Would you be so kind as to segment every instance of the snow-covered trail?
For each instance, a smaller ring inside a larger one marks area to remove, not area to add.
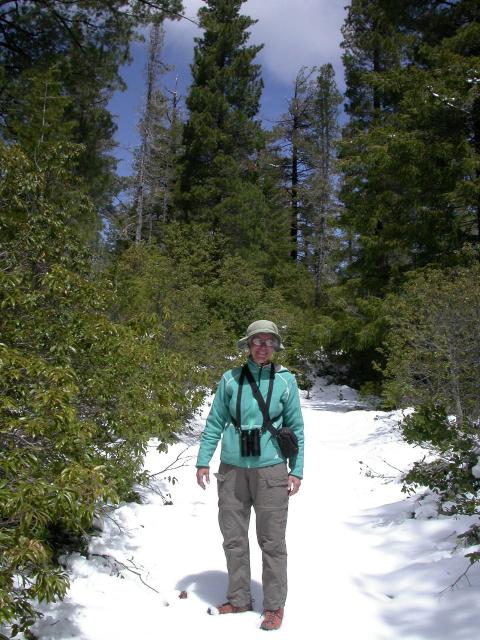
[[[306,438],[305,478],[299,494],[291,498],[287,538],[289,554],[289,592],[284,622],[274,638],[349,640],[473,640],[478,636],[480,573],[475,567],[469,574],[471,588],[463,579],[455,592],[447,589],[467,567],[461,551],[452,556],[455,533],[468,527],[468,519],[428,518],[435,513],[433,504],[404,496],[396,476],[421,454],[401,441],[395,429],[396,415],[358,409],[354,392],[346,388],[317,385],[310,400],[302,399]],[[92,541],[90,560],[75,554],[67,559],[73,582],[65,602],[44,608],[45,618],[33,629],[41,640],[72,638],[83,640],[177,639],[195,636],[218,640],[266,637],[259,627],[262,602],[261,585],[261,555],[256,543],[253,513],[251,525],[251,563],[255,611],[233,616],[207,616],[206,607],[225,600],[226,579],[225,562],[218,529],[215,479],[204,493],[195,483],[194,463],[198,446],[179,443],[162,455],[152,445],[145,466],[156,474],[180,455],[180,467],[159,473],[155,484],[164,497],[152,490],[142,490],[143,504],[125,504],[105,520],[103,533]],[[111,556],[136,572],[128,571],[103,556]],[[170,492],[173,505],[163,505],[166,494]],[[218,465],[218,451],[212,463],[213,472]],[[182,590],[187,592],[185,600],[177,597]]]
[[[304,609],[314,612],[320,637],[349,638],[354,628],[357,639],[372,639],[372,628],[379,629],[377,604],[359,587],[358,581],[373,554],[368,538],[355,523],[370,496],[361,488],[359,453],[351,443],[355,422],[355,414],[331,411],[320,414],[319,410],[305,409],[304,414],[307,432],[320,429],[322,433],[310,438],[307,460],[307,475],[301,492],[295,501],[291,501],[289,523],[289,572],[291,588],[288,603],[288,611],[300,612]]]

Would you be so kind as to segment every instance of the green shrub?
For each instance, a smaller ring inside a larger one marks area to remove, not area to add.
[[[476,426],[466,422],[459,426],[454,417],[448,417],[444,408],[431,405],[423,405],[407,416],[402,425],[403,434],[408,443],[421,445],[432,453],[432,459],[417,461],[404,477],[404,492],[414,492],[419,486],[425,486],[437,493],[445,513],[461,513],[472,514],[477,512],[480,506],[478,494],[480,487],[480,480],[471,471],[478,461],[480,448],[480,440]]]
[[[414,407],[414,411],[402,423],[403,434],[408,443],[421,445],[431,452],[430,459],[417,462],[405,477],[405,491],[415,490],[419,486],[426,486],[438,493],[447,511],[471,514],[479,511],[480,503],[478,494],[480,483],[471,471],[478,461],[480,442],[478,431],[480,415],[480,396],[478,392],[478,381],[480,377],[480,265],[474,264],[447,270],[427,270],[412,277],[401,294],[389,299],[391,329],[385,345],[387,356],[385,395],[388,402],[401,407]]]
[[[165,348],[165,330],[156,313],[141,307],[122,318],[114,317],[111,310],[119,306],[119,295],[108,278],[92,266],[91,248],[86,243],[81,224],[95,215],[74,174],[75,147],[67,144],[44,145],[33,161],[18,146],[0,147],[0,233],[2,239],[0,282],[0,624],[11,624],[12,633],[29,628],[36,614],[31,600],[48,601],[63,597],[69,583],[58,562],[58,555],[66,543],[82,540],[91,531],[94,518],[105,502],[115,503],[131,495],[132,485],[141,478],[143,458],[149,438],[154,437],[167,444],[202,397],[191,381],[191,363],[176,352]]]
[[[449,414],[455,416],[457,423],[461,424],[466,420],[473,424],[480,418],[480,395],[477,390],[480,377],[480,266],[477,262],[471,266],[445,270],[427,270],[413,276],[400,295],[388,299],[390,331],[385,344],[388,359],[385,371],[386,378],[385,395],[394,404],[402,406],[416,406],[431,405],[444,407]]]

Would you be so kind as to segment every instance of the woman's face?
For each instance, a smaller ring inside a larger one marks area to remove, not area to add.
[[[249,350],[251,359],[258,365],[262,365],[270,362],[274,351],[274,344],[277,339],[274,335],[267,333],[261,333],[253,336],[249,342]],[[271,343],[270,346],[267,342]]]

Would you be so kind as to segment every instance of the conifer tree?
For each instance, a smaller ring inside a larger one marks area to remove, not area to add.
[[[335,144],[338,134],[338,109],[341,97],[336,86],[333,68],[329,63],[321,67],[301,68],[294,81],[293,93],[288,105],[288,110],[273,131],[270,147],[275,156],[275,162],[283,168],[283,187],[288,195],[290,212],[291,257],[307,266],[315,279],[315,306],[318,306],[326,268],[326,260],[333,231],[333,219],[336,215],[334,169]]]
[[[151,20],[153,15],[160,21],[168,17],[176,18],[182,7],[180,0],[159,0],[154,3],[141,0],[126,2],[119,0],[64,1],[60,0],[26,0],[20,3],[2,2],[0,8],[0,65],[3,71],[0,75],[0,110],[2,114],[0,125],[4,137],[11,140],[10,117],[31,117],[24,111],[21,82],[18,87],[18,79],[54,67],[58,69],[64,95],[71,97],[68,117],[75,125],[72,130],[72,141],[82,144],[76,170],[84,179],[90,195],[103,215],[110,209],[113,192],[118,188],[114,172],[116,163],[112,155],[113,141],[116,125],[107,108],[112,92],[125,87],[118,73],[119,66],[128,61],[130,42],[138,25]]]
[[[352,268],[365,274],[365,288],[370,277],[382,281],[389,278],[388,261],[394,254],[391,247],[382,240],[373,247],[371,242],[363,251],[362,239],[373,236],[373,242],[378,236],[378,231],[386,225],[382,205],[375,206],[375,199],[382,197],[385,176],[380,177],[383,168],[376,158],[372,158],[372,179],[365,179],[369,166],[369,136],[382,127],[394,109],[397,96],[375,79],[393,69],[398,71],[402,57],[406,55],[406,39],[399,31],[400,25],[398,11],[393,5],[382,0],[354,0],[348,10],[346,21],[342,29],[346,83],[346,110],[350,118],[343,132],[343,143],[340,154],[343,176],[341,197],[345,206],[342,221],[345,234],[354,240],[353,254],[348,261]],[[373,284],[369,287],[376,293],[381,285]],[[375,149],[376,141],[372,139],[372,145]],[[392,174],[392,179],[397,180],[396,176]]]
[[[124,206],[118,206],[113,215],[110,238],[118,243],[134,239],[137,245],[144,240],[152,244],[155,239],[161,239],[163,231],[162,226],[173,218],[173,198],[177,161],[182,149],[181,141],[183,126],[180,97],[176,85],[173,91],[161,86],[165,72],[172,69],[161,60],[164,36],[162,24],[155,22],[150,31],[148,56],[145,68],[146,82],[146,95],[142,114],[138,124],[140,143],[134,154],[134,175],[125,181],[131,196],[131,202]]]
[[[138,245],[142,240],[145,222],[145,211],[150,183],[148,174],[152,150],[154,121],[158,113],[157,105],[159,104],[157,84],[159,74],[162,69],[159,57],[163,42],[163,32],[158,22],[151,26],[147,66],[146,67],[146,96],[143,114],[139,125],[140,137],[140,146],[135,158],[136,173],[133,186],[135,194],[133,205],[136,219],[135,228],[135,241]],[[151,227],[151,216],[150,214],[149,235],[150,241],[152,236]]]
[[[333,312],[337,319],[335,330],[336,351],[341,343],[349,360],[363,377],[373,378],[377,375],[372,368],[387,327],[384,297],[400,288],[408,273],[430,265],[445,267],[462,260],[461,248],[478,237],[477,211],[478,189],[475,110],[476,82],[471,73],[478,65],[477,43],[478,9],[472,2],[444,3],[417,2],[391,3],[380,0],[358,0],[351,4],[344,29],[344,40],[349,122],[345,129],[340,149],[340,161],[343,175],[341,193],[343,208],[340,225],[344,233],[345,258],[341,263],[343,284],[339,292],[343,309]]]
[[[151,154],[151,164],[149,168],[149,178],[151,186],[150,220],[157,224],[157,232],[153,224],[153,232],[161,236],[162,225],[172,220],[174,216],[174,198],[177,162],[182,153],[183,111],[183,99],[178,90],[178,79],[176,79],[174,88],[156,92],[155,97],[154,110],[155,116],[153,124]]]
[[[317,69],[302,67],[297,74],[293,84],[293,94],[288,103],[288,109],[272,132],[273,141],[271,148],[277,156],[277,161],[283,168],[283,187],[288,194],[290,213],[290,225],[291,257],[295,262],[300,255],[305,258],[305,251],[299,231],[305,219],[305,209],[306,205],[303,196],[303,186],[312,169],[312,162],[307,150],[307,141],[311,132],[314,98],[314,87],[312,77]]]
[[[264,143],[261,128],[255,117],[258,112],[262,86],[259,65],[252,62],[262,46],[247,45],[249,34],[247,30],[255,21],[239,13],[244,0],[207,0],[206,5],[199,10],[199,22],[205,33],[196,42],[192,67],[192,84],[186,103],[189,112],[183,139],[185,150],[180,162],[177,202],[180,220],[204,223],[212,232],[225,234],[231,247],[242,248],[261,243],[263,230],[267,223],[268,209],[258,182],[257,156]]]
[[[324,64],[319,70],[315,80],[311,118],[311,130],[308,137],[307,153],[311,158],[312,170],[306,181],[305,188],[305,196],[307,207],[304,232],[306,251],[306,264],[313,274],[315,287],[314,306],[319,307],[326,283],[332,280],[331,268],[329,268],[330,255],[336,245],[335,238],[339,208],[336,195],[336,180],[337,176],[335,163],[337,138],[339,134],[338,119],[338,109],[342,99],[335,82],[335,74],[331,64]]]
[[[344,31],[345,35],[348,108],[352,118],[345,130],[341,155],[344,175],[342,197],[345,207],[343,226],[355,239],[355,262],[349,270],[359,277],[363,294],[381,295],[401,283],[404,272],[429,264],[450,262],[463,243],[477,235],[476,220],[471,211],[479,187],[468,188],[478,180],[472,168],[476,152],[475,81],[471,73],[478,59],[475,53],[475,10],[470,2],[448,3],[402,3],[402,7],[392,7],[391,2],[353,2]],[[438,33],[432,30],[431,23],[438,25]]]

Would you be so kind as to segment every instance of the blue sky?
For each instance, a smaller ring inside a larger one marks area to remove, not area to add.
[[[293,81],[299,69],[303,66],[321,65],[329,62],[333,64],[340,90],[344,88],[340,43],[342,39],[340,29],[344,21],[346,0],[246,0],[241,12],[259,21],[251,29],[250,44],[265,44],[256,61],[262,66],[264,86],[260,116],[267,127],[286,110],[287,103],[292,91]],[[133,42],[132,47],[132,63],[122,68],[120,72],[127,86],[126,92],[117,92],[110,102],[110,109],[118,125],[116,155],[119,160],[118,173],[122,175],[130,175],[132,151],[138,143],[137,123],[141,113],[145,97],[145,68],[149,34],[144,42]],[[193,24],[185,19],[175,22],[167,22],[165,26],[165,38],[162,60],[174,69],[164,77],[162,84],[168,88],[173,88],[178,75],[179,92],[185,96],[190,80],[190,65],[193,55],[194,37],[201,35],[201,31]],[[202,0],[184,0],[185,15],[195,20],[198,9],[203,4]]]

